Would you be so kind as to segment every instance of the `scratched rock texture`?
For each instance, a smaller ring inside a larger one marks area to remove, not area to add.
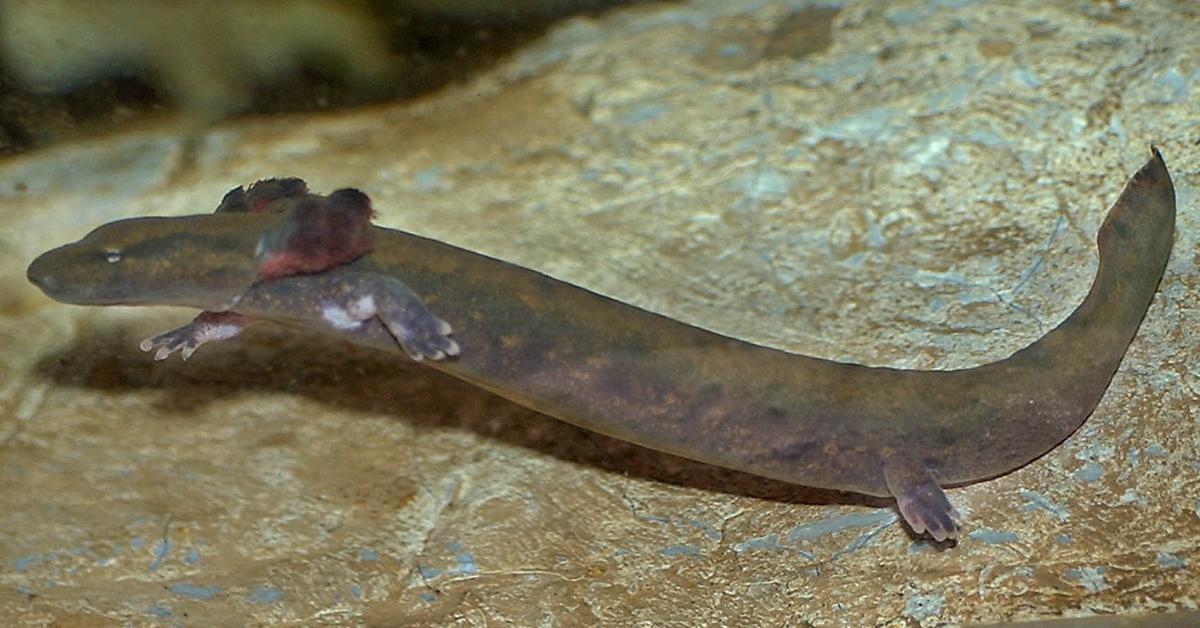
[[[1200,589],[1200,458],[1197,213],[1200,184],[1200,7],[1186,2],[779,2],[705,0],[635,8],[566,22],[481,77],[420,101],[331,115],[253,120],[214,129],[192,145],[165,129],[141,129],[0,163],[0,614],[7,623],[363,623],[373,625],[919,625],[1195,609]],[[268,175],[302,175],[319,191],[352,184],[372,194],[382,222],[487,252],[721,332],[824,357],[906,367],[949,368],[1004,357],[1059,322],[1084,295],[1095,267],[1094,233],[1125,177],[1146,159],[1150,142],[1163,147],[1180,197],[1178,238],[1160,292],[1111,387],[1090,421],[1061,447],[1015,474],[950,492],[968,524],[958,547],[943,550],[909,537],[888,507],[783,485],[671,458],[572,428],[405,361],[265,327],[200,351],[190,362],[153,363],[136,342],[191,317],[183,310],[86,309],[52,304],[24,282],[24,266],[36,253],[118,217],[210,211],[227,188]]]

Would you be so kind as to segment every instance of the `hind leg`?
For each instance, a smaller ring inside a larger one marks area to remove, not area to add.
[[[940,542],[957,537],[959,515],[927,468],[915,459],[905,455],[896,455],[888,458],[884,463],[884,475],[889,490],[895,498],[901,515],[916,534],[928,534]]]

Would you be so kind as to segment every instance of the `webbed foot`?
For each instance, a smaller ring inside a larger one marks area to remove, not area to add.
[[[228,339],[234,337],[256,321],[252,318],[229,312],[206,312],[201,313],[189,324],[142,341],[139,346],[142,351],[155,351],[154,358],[157,362],[163,360],[178,351],[184,360],[189,359],[198,347],[208,342]]]
[[[949,501],[942,489],[926,468],[919,462],[907,456],[897,455],[887,459],[884,464],[884,475],[889,490],[895,498],[901,515],[916,534],[928,534],[939,542],[957,537],[960,515]]]

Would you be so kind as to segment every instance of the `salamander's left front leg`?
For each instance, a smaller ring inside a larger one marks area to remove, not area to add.
[[[255,323],[255,319],[230,312],[206,312],[201,313],[188,325],[154,336],[141,342],[140,349],[144,351],[155,351],[155,360],[160,361],[165,359],[178,350],[186,361],[200,346],[208,342],[228,339],[237,335],[247,327]]]
[[[319,298],[320,316],[328,324],[343,331],[356,331],[374,319],[378,319],[409,357],[417,361],[427,358],[434,360],[459,355],[459,345],[451,338],[452,328],[448,323],[430,312],[416,294],[398,279],[370,272],[327,273],[324,278],[337,277],[337,283],[330,289],[322,290]]]

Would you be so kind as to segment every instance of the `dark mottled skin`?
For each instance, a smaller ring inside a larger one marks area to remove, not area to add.
[[[78,304],[183,304],[332,333],[359,344],[396,352],[398,330],[416,329],[404,349],[416,358],[449,356],[447,328],[431,312],[451,323],[461,355],[428,364],[549,415],[651,448],[792,483],[895,498],[912,528],[941,540],[957,534],[956,515],[939,486],[987,479],[1019,468],[1056,446],[1080,426],[1098,403],[1151,301],[1173,244],[1174,192],[1162,157],[1157,152],[1129,182],[1099,230],[1100,263],[1094,283],[1083,303],[1052,332],[1004,360],[957,371],[921,371],[869,367],[814,358],[749,344],[633,307],[518,266],[404,232],[374,227],[374,250],[356,260],[315,273],[255,282],[254,252],[263,234],[279,228],[280,214],[238,212],[180,218],[147,218],[104,225],[80,242],[47,253],[30,265],[28,277],[54,299]],[[322,317],[323,307],[351,302],[365,294],[396,296],[389,307],[409,325],[388,325],[390,314],[371,317],[355,329],[335,329]],[[126,254],[127,267],[104,262],[101,250],[125,245],[146,248],[144,259]]]

